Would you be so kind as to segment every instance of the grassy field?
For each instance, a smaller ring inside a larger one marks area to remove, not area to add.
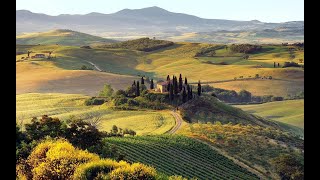
[[[116,42],[115,40],[107,39],[96,36],[91,35],[74,31],[69,30],[65,30],[57,29],[59,30],[54,30],[46,32],[36,33],[31,33],[20,35],[16,37],[16,43],[19,44],[28,44],[32,45],[37,44],[57,44],[78,46],[89,45],[94,43],[111,42],[109,43]]]
[[[112,110],[104,105],[98,106],[85,106],[84,101],[88,96],[74,94],[40,93],[32,93],[28,94],[16,95],[16,119],[18,123],[28,123],[34,117],[39,117],[45,114],[53,117],[57,117],[64,121],[71,116],[81,117],[85,119],[89,115],[96,115],[101,116],[102,119],[100,129],[102,130],[109,131],[114,124],[123,129],[130,128],[137,132],[138,135],[155,134],[162,134],[170,130],[175,124],[175,120],[169,111],[118,111]]]
[[[181,175],[185,177],[192,178],[196,177],[200,179],[258,179],[258,177],[239,166],[235,164],[230,160],[213,150],[208,146],[190,138],[174,135],[163,135],[159,136],[143,136],[120,138],[107,138],[103,140],[107,144],[116,145],[120,151],[126,154],[125,159],[130,161],[143,163],[154,166],[159,171],[171,175]]]
[[[267,118],[292,125],[300,128],[304,128],[304,100],[302,99],[300,100],[293,100],[274,102],[267,103],[254,105],[237,105],[236,107],[240,108],[250,113],[251,113]]]
[[[194,55],[201,49],[209,46],[208,44],[192,43],[177,43],[173,46],[148,53],[133,50],[94,48],[95,49],[83,49],[78,47],[54,45],[39,45],[33,46],[21,45],[17,45],[16,51],[27,53],[27,50],[33,50],[32,54],[50,50],[56,58],[51,60],[43,59],[32,61],[38,68],[43,67],[54,67],[60,70],[78,70],[84,65],[93,68],[87,61],[91,61],[104,71],[111,73],[136,76],[143,75],[157,79],[164,79],[168,74],[177,75],[181,74],[187,77],[189,82],[196,82],[200,80],[204,83],[212,81],[230,80],[240,76],[247,77],[249,76],[254,77],[257,73],[261,76],[272,76],[274,80],[266,81],[238,81],[213,84],[213,86],[222,88],[239,90],[244,89],[252,91],[254,95],[263,95],[267,94],[280,95],[294,94],[304,90],[304,70],[300,68],[273,68],[273,62],[280,63],[282,66],[285,61],[291,61],[287,47],[279,46],[263,46],[263,51],[259,53],[251,54],[248,60],[242,60],[242,54],[238,53],[234,54],[225,49],[220,49],[216,51],[215,57],[202,57],[194,58]],[[303,58],[304,52],[300,50],[294,52],[295,57],[292,61],[297,62]],[[61,71],[55,76],[44,76],[43,81],[49,81],[57,79]],[[60,75],[74,78],[86,76],[74,71],[72,75]],[[102,73],[94,73],[84,82],[97,82],[91,79],[92,76],[103,76]],[[38,73],[29,72],[20,74],[26,79]],[[218,65],[205,63],[208,61],[217,63],[222,62],[226,62],[230,65]],[[78,88],[87,93],[86,86],[79,84]],[[16,55],[16,60],[20,60],[22,56],[26,58],[26,54]],[[26,62],[17,62],[17,66],[20,66]],[[17,67],[17,74],[21,73],[20,67]],[[89,88],[95,88],[96,85],[90,84]],[[42,84],[38,86],[45,88],[46,84]],[[17,86],[24,82],[18,81]],[[51,73],[46,68],[45,73]],[[40,81],[35,77],[34,82]],[[29,89],[27,87],[18,89]],[[22,92],[33,92],[31,90]],[[29,82],[24,84],[30,84],[30,80]],[[82,93],[78,91],[76,93]]]

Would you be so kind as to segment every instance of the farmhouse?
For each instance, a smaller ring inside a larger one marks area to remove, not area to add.
[[[38,58],[45,58],[45,54],[35,54],[35,56],[33,57]]]
[[[162,93],[167,92],[167,88],[169,84],[169,81],[162,81],[164,82],[159,82],[158,81],[156,90]]]

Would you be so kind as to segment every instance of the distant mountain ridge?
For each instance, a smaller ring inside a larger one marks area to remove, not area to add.
[[[63,14],[56,16],[52,16],[44,14],[35,13],[25,10],[16,10],[16,32],[17,34],[25,32],[37,32],[46,31],[54,29],[70,29],[96,35],[104,36],[106,32],[111,32],[148,35],[149,34],[156,34],[160,36],[164,33],[170,32],[179,33],[202,32],[209,32],[225,30],[230,31],[259,31],[267,29],[285,28],[304,29],[304,21],[293,21],[281,23],[267,23],[256,20],[248,21],[241,21],[217,19],[206,19],[191,15],[171,12],[155,6],[153,7],[138,9],[124,9],[115,13],[109,14],[94,12],[82,15],[75,15]]]

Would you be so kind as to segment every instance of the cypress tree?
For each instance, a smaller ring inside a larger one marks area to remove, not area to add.
[[[190,88],[190,98],[193,99],[193,89],[192,91],[193,87],[191,85]]]
[[[280,64],[278,62],[278,67],[280,67]]]
[[[142,77],[141,80],[141,84],[144,84],[144,77]]]
[[[171,76],[167,75],[167,81],[170,81],[170,77]]]
[[[167,88],[167,92],[169,92],[170,91],[170,87],[171,85],[170,81],[168,81]]]
[[[176,96],[179,92],[179,89],[177,79],[177,77],[174,77],[174,84],[173,82],[174,93]]]
[[[152,78],[150,84],[150,89],[154,89],[154,83]]]
[[[181,92],[182,91],[183,83],[182,75],[180,73],[179,80],[179,92]]]
[[[132,86],[136,86],[136,84],[135,79],[132,85]]]
[[[274,61],[274,69],[276,67],[276,63]]]
[[[184,104],[187,100],[187,94],[184,86],[183,88],[182,97],[182,101]]]
[[[170,100],[173,101],[174,99],[173,86],[174,85],[170,84],[170,88],[169,95]]]
[[[140,92],[139,81],[137,81],[136,94],[136,96],[140,96]]]
[[[198,90],[197,88],[198,92],[198,96],[201,96],[201,84],[199,79],[198,86]]]
[[[185,79],[184,84],[187,85],[188,85],[186,76]]]
[[[192,99],[190,87],[191,86],[187,85],[187,94],[188,100]]]

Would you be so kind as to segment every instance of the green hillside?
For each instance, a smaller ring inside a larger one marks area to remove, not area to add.
[[[70,30],[58,29],[59,30],[47,31],[49,32],[31,33],[17,36],[16,39],[16,44],[27,44],[31,45],[44,44],[57,44],[73,46],[81,46],[93,44],[98,43],[112,43],[116,42],[115,40],[107,39],[96,36],[91,35],[75,31]]]
[[[147,38],[141,38],[139,39],[126,41],[112,44],[108,45],[101,45],[96,47],[105,48],[113,48],[130,49],[135,50],[148,52],[171,46],[175,44],[174,43],[169,41],[162,40],[158,40]]]
[[[252,105],[236,105],[236,107],[240,108],[245,111],[249,113],[252,113],[265,118],[274,120],[278,122],[282,126],[289,130],[294,132],[299,135],[303,137],[304,135],[304,99],[299,99],[301,100],[293,100],[274,102]]]
[[[182,105],[181,104],[180,110],[183,118],[191,123],[205,123],[209,122],[213,123],[218,121],[224,124],[230,123],[235,124],[239,124],[237,123],[256,125],[267,127],[272,127],[279,128],[278,125],[270,121],[268,121],[256,116],[253,116],[238,108],[225,104],[221,102],[216,98],[212,96],[207,95],[203,95],[194,99],[193,99]]]
[[[109,145],[111,144],[116,146],[120,151],[126,155],[125,159],[132,162],[139,162],[154,166],[159,171],[171,175],[181,175],[185,177],[192,178],[196,177],[200,179],[258,179],[258,177],[239,166],[235,164],[230,160],[214,151],[208,146],[190,138],[182,136],[163,135],[161,136],[143,136],[120,138],[108,138],[104,139],[104,142]]]

